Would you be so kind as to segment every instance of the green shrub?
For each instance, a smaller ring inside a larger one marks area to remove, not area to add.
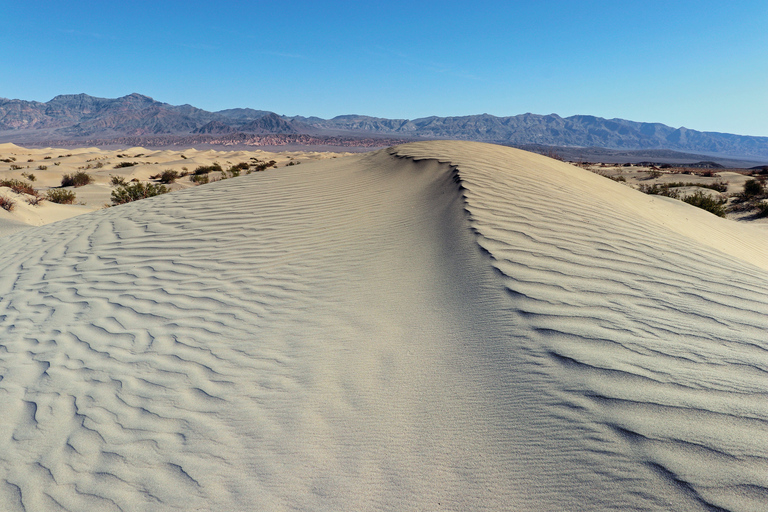
[[[122,168],[130,167],[138,165],[138,163],[136,162],[120,162],[114,166],[115,169]],[[117,156],[120,157],[120,155]]]
[[[9,198],[3,197],[0,196],[0,207],[9,212],[13,210],[15,206],[15,201]]]
[[[89,175],[83,171],[79,171],[72,175],[66,174],[62,177],[61,184],[62,187],[72,186],[75,187],[80,187],[88,184],[92,182],[93,178]]]
[[[39,170],[47,170],[47,166],[43,165],[40,165],[36,168]]]
[[[768,202],[764,201],[757,203],[758,213],[755,215],[759,218],[766,217],[768,217]]]
[[[755,179],[749,179],[744,185],[743,195],[746,197],[752,197],[762,195],[765,191],[765,187],[764,183],[759,180]]]
[[[76,194],[72,191],[61,189],[52,189],[47,191],[46,198],[49,201],[60,204],[73,204],[76,199]]]
[[[34,174],[28,173],[22,173],[22,177],[23,177],[32,182],[36,181],[36,177]]]
[[[110,175],[111,177],[111,185],[116,186],[121,185],[125,185],[126,183],[125,178],[121,176]]]
[[[191,181],[199,185],[209,183],[209,178],[207,174],[203,174],[199,175],[195,174],[195,175],[190,176],[190,181]]]
[[[159,177],[159,181],[164,184],[168,184],[173,183],[179,178],[179,174],[176,170],[168,169],[161,173]]]
[[[682,200],[687,203],[697,207],[703,209],[720,217],[725,217],[726,212],[724,206],[727,201],[722,198],[713,198],[703,192],[699,191],[682,199]]]
[[[680,195],[678,191],[675,190],[667,184],[658,184],[658,183],[650,186],[646,185],[640,185],[639,190],[644,193],[652,195],[660,195],[673,198],[679,199]]]
[[[218,163],[214,163],[214,164],[207,166],[202,165],[197,167],[193,172],[196,175],[200,175],[207,174],[211,172],[223,172],[222,167]]]
[[[111,193],[112,203],[116,205],[122,204],[166,193],[170,190],[163,185],[151,184],[144,184],[140,182],[120,185]]]

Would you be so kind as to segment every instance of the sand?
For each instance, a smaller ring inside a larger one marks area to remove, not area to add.
[[[570,165],[514,149],[470,142],[427,142],[256,173],[26,229],[0,239],[0,510],[762,510],[768,499],[767,317],[768,239],[765,232],[716,217],[681,202],[647,195]]]

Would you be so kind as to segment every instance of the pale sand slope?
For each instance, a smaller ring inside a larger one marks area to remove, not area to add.
[[[766,238],[685,204],[647,196],[584,170],[521,151],[477,143],[429,142],[246,176],[95,212],[1,238],[0,244],[0,510],[762,510],[768,500],[768,319]]]

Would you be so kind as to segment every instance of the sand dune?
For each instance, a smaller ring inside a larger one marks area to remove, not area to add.
[[[683,203],[648,196],[569,165],[513,149],[468,142],[426,142],[246,176],[99,211],[0,238],[0,510],[763,510],[768,498],[768,319],[768,240],[764,232],[717,218]]]

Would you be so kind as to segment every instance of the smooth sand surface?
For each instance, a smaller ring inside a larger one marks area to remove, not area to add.
[[[763,232],[715,217],[686,204],[649,196],[570,165],[514,149],[470,142],[425,142],[245,176],[94,212],[0,238],[0,510],[531,510],[764,510],[768,499],[768,238]]]

